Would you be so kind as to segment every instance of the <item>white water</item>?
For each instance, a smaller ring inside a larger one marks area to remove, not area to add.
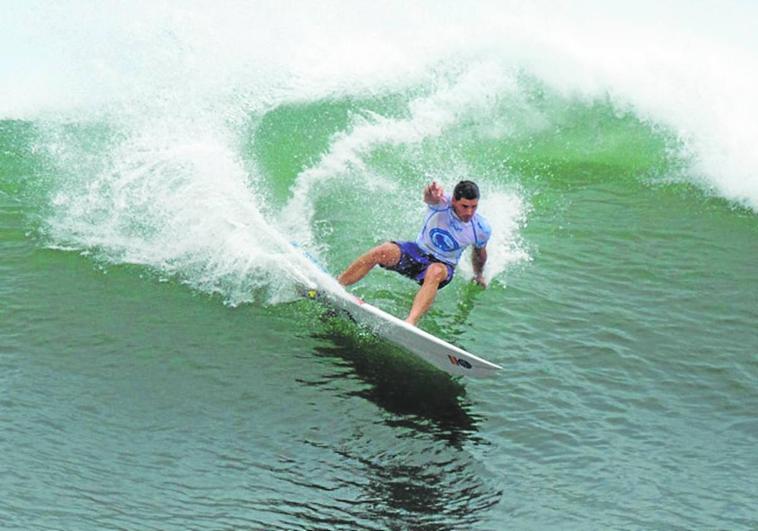
[[[119,120],[157,114],[170,121],[174,116],[237,119],[246,112],[265,109],[285,100],[311,100],[338,94],[379,93],[425,80],[441,66],[488,59],[503,69],[522,68],[557,91],[582,98],[611,97],[617,106],[675,131],[693,155],[693,169],[719,194],[758,209],[758,154],[753,146],[758,134],[758,68],[758,41],[754,29],[758,6],[749,2],[636,2],[632,5],[607,6],[605,2],[539,2],[526,6],[519,2],[435,3],[301,2],[283,6],[275,2],[187,2],[106,4],[89,2],[36,2],[6,2],[0,35],[3,58],[0,67],[0,117],[32,118],[64,112],[83,120],[99,112],[117,114]],[[482,71],[484,84],[493,73]]]
[[[412,146],[437,137],[464,120],[487,121],[504,98],[517,102],[520,96],[514,76],[526,73],[563,97],[589,101],[609,98],[618,109],[676,132],[690,166],[690,178],[721,196],[758,210],[758,102],[758,41],[752,29],[758,10],[747,3],[700,2],[640,3],[626,7],[608,7],[602,2],[476,3],[333,2],[282,4],[275,2],[131,2],[123,4],[36,2],[6,2],[1,23],[0,118],[32,120],[44,124],[103,122],[124,136],[95,165],[82,160],[77,145],[49,142],[42,147],[61,162],[63,181],[76,181],[59,187],[49,222],[54,241],[83,249],[96,249],[112,261],[146,263],[170,274],[183,274],[204,290],[221,292],[235,304],[253,287],[269,282],[265,272],[277,261],[275,240],[294,236],[298,222],[307,226],[298,236],[315,249],[308,227],[321,183],[341,178],[347,187],[369,183],[378,190],[396,190],[397,184],[365,167],[365,157],[381,146]],[[280,104],[346,96],[370,96],[420,89],[421,95],[410,100],[405,118],[370,115],[353,118],[349,128],[336,136],[321,160],[298,175],[288,204],[280,216],[267,209],[257,186],[257,168],[243,161],[239,133],[251,116],[259,116]],[[518,244],[518,228],[525,220],[526,207],[518,195],[492,187],[494,212],[507,205],[509,214],[495,216],[495,233],[505,235],[490,267],[494,275],[525,256]],[[498,116],[491,134],[508,135],[508,123]],[[535,128],[547,126],[536,113],[530,121]],[[444,178],[451,180],[462,170],[457,168]]]

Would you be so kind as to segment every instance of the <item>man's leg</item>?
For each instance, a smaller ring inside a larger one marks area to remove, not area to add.
[[[401,252],[399,246],[392,242],[387,242],[370,250],[355,260],[337,279],[344,286],[352,285],[362,279],[374,266],[379,265],[390,267],[395,266],[401,258]]]
[[[447,277],[448,272],[447,267],[443,264],[436,262],[430,265],[426,272],[422,286],[415,296],[411,310],[405,321],[415,326],[418,321],[428,310],[435,298],[439,286]]]

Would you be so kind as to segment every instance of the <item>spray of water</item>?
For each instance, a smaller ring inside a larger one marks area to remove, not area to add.
[[[758,42],[750,24],[756,9],[738,2],[710,4],[640,2],[631,7],[609,7],[601,2],[555,3],[483,2],[475,10],[458,3],[314,3],[236,2],[132,2],[114,5],[33,1],[6,5],[0,47],[15,51],[0,62],[0,118],[36,121],[43,133],[39,147],[55,162],[50,214],[45,228],[52,244],[98,253],[107,261],[140,263],[182,278],[203,291],[220,292],[232,305],[248,299],[253,291],[299,273],[273,276],[272,269],[287,267],[288,240],[296,238],[315,251],[320,246],[310,227],[320,187],[336,180],[343,186],[368,186],[384,192],[399,192],[399,181],[376,171],[369,161],[375,150],[394,146],[414,147],[443,137],[464,123],[491,115],[493,125],[481,135],[510,135],[508,114],[499,113],[503,100],[518,101],[523,95],[516,79],[524,73],[567,100],[609,100],[619,109],[676,133],[690,167],[690,177],[717,194],[758,210],[758,157],[752,145],[758,136],[757,72]],[[244,151],[243,133],[269,111],[282,105],[343,97],[371,97],[386,94],[409,94],[403,117],[362,112],[332,138],[324,155],[297,176],[283,211],[271,210],[257,164]],[[483,207],[494,221],[498,250],[491,254],[494,275],[525,256],[517,241],[527,210],[520,196],[484,179],[492,194]],[[60,132],[72,125],[99,128],[110,138],[99,153]],[[536,112],[530,126],[548,127]]]

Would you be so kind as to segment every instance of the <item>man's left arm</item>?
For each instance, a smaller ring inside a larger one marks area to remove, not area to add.
[[[472,252],[472,260],[474,275],[474,282],[485,288],[487,287],[487,283],[483,275],[483,271],[487,258],[487,254],[486,247],[476,248],[478,247],[473,247]]]

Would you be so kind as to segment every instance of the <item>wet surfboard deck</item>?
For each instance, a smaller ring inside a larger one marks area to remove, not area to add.
[[[339,290],[325,290],[311,287],[304,290],[305,297],[316,299],[344,311],[355,321],[366,326],[379,336],[396,345],[401,347],[437,368],[455,376],[464,376],[478,378],[495,376],[501,367],[437,337],[392,315],[366,302],[343,289]]]

